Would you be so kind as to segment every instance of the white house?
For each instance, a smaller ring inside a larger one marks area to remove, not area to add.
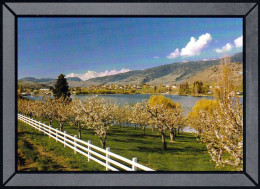
[[[44,88],[42,89],[38,89],[41,91],[49,91],[49,89]]]

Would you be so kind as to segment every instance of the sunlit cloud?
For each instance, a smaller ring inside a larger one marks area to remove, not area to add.
[[[198,39],[197,41],[195,37],[191,37],[190,40],[186,46],[187,47],[182,48],[180,55],[183,56],[192,56],[199,55],[202,49],[204,49],[212,40],[212,36],[208,33],[201,35]]]
[[[73,77],[77,77],[84,81],[94,78],[107,76],[114,75],[121,73],[125,73],[130,71],[130,69],[126,69],[124,68],[120,70],[111,70],[109,71],[107,70],[103,72],[88,71],[84,74],[80,74],[72,73],[66,75],[66,78]]]
[[[220,49],[219,48],[214,50],[217,52],[218,53],[224,53],[232,50],[233,46],[232,44],[228,43]]]
[[[175,50],[175,51],[169,54],[167,57],[169,59],[177,58],[180,54],[180,52],[178,48],[176,49]]]
[[[242,36],[238,37],[238,38],[234,40],[235,47],[239,47],[238,48],[243,46],[243,36]]]
[[[197,40],[195,37],[191,37],[190,40],[185,47],[181,49],[181,52],[177,47],[174,52],[171,53],[166,57],[170,59],[179,57],[180,56],[191,56],[200,55],[201,51],[208,46],[208,45],[212,40],[212,36],[208,33],[201,35]]]

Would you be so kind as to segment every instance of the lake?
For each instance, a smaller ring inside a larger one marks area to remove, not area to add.
[[[96,95],[99,97],[103,97],[107,98],[116,103],[119,103],[123,105],[128,103],[129,104],[135,104],[136,102],[140,102],[143,100],[148,99],[153,95],[147,94],[110,94],[108,95]],[[192,108],[196,103],[198,101],[204,98],[205,99],[214,99],[214,98],[210,96],[202,97],[187,96],[171,95],[163,95],[166,97],[171,99],[175,102],[176,102],[180,103],[184,111],[184,115],[187,115],[188,112],[192,110]],[[83,99],[87,97],[97,96],[95,95],[71,95],[71,98],[74,99],[74,98]],[[41,99],[41,96],[25,96],[25,98],[36,100]],[[189,132],[191,131],[188,127],[184,129],[184,131]],[[241,102],[243,102],[243,97],[240,97]]]
[[[104,97],[110,99],[112,102],[117,103],[124,105],[128,103],[129,105],[137,103],[135,102],[140,102],[145,99],[147,100],[153,95],[147,94],[110,94],[108,95],[97,95],[99,97]],[[180,103],[185,112],[183,113],[187,114],[190,110],[191,111],[193,106],[195,105],[197,101],[203,99],[203,98],[208,99],[213,99],[213,97],[197,97],[189,96],[169,95],[163,95],[166,97],[171,99],[175,102],[176,102]],[[91,97],[96,96],[96,95],[71,95],[71,98],[74,99],[74,98],[83,99],[87,97]],[[25,98],[36,100],[41,99],[41,96],[25,96]]]

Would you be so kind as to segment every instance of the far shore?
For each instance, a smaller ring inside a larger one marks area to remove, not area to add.
[[[200,97],[215,97],[212,95],[206,95],[202,94],[198,95],[184,95],[169,93],[139,93],[123,94],[118,93],[114,94],[97,94],[93,93],[91,94],[87,94],[81,93],[83,94],[70,94],[74,96],[89,95],[107,95],[105,96],[110,95],[165,95],[180,96],[185,96]],[[29,96],[42,96],[44,95],[36,94],[32,94]],[[239,97],[243,97],[243,95],[236,95]],[[23,96],[27,96],[29,95],[25,95]],[[49,93],[48,95],[50,95]]]
[[[94,93],[88,94],[90,93],[86,94],[88,93],[84,93],[80,94],[71,94],[76,96],[85,95],[165,95],[180,96],[195,96],[193,95],[182,95],[178,94],[166,93],[136,93],[122,94],[124,93],[120,94],[122,93],[108,94],[98,94]],[[195,97],[199,97],[206,96],[204,97],[209,96],[213,96],[211,95],[198,95]]]

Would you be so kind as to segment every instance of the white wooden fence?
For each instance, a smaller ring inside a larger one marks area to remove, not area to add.
[[[154,171],[154,170],[150,168],[137,163],[137,158],[133,158],[132,160],[125,158],[112,152],[110,152],[110,148],[108,146],[105,150],[92,144],[91,145],[91,140],[88,140],[88,142],[86,142],[77,138],[77,135],[72,136],[66,133],[66,131],[62,132],[57,129],[35,120],[21,114],[18,114],[18,119],[37,129],[50,137],[54,138],[55,140],[60,142],[64,144],[64,147],[69,147],[73,149],[74,149],[74,153],[79,153],[87,157],[88,161],[92,160],[106,167],[106,170],[117,171],[119,171],[118,167],[122,169],[120,170],[133,171],[137,171],[138,167],[140,170],[149,171]],[[120,160],[125,163],[123,164],[117,161]],[[102,153],[104,154],[100,154],[100,152]],[[110,158],[113,157],[113,159]],[[112,167],[115,166],[117,167]]]

